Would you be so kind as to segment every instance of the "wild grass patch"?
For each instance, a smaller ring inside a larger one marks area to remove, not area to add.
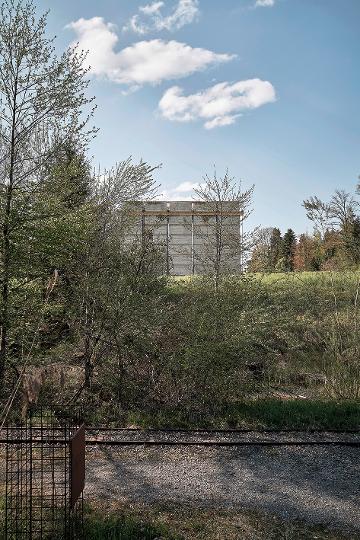
[[[213,415],[207,414],[200,415],[190,411],[163,409],[156,412],[132,411],[127,415],[126,424],[146,428],[215,428],[246,428],[257,429],[261,428],[288,429],[344,429],[355,430],[360,429],[360,402],[349,402],[293,400],[263,399],[264,400],[246,401],[230,405]]]
[[[178,507],[167,505],[150,507],[133,505],[126,510],[123,505],[115,505],[109,510],[105,511],[97,509],[88,510],[85,521],[85,527],[86,538],[90,540],[182,540],[255,540],[355,540],[356,536],[338,531],[332,531],[321,525],[314,526],[298,521],[285,520],[270,514],[247,510],[230,511],[204,510],[194,509],[190,507]]]

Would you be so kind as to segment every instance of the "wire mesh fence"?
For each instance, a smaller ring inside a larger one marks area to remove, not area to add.
[[[84,485],[85,449],[85,433],[80,414],[70,414],[58,411],[39,410],[29,414],[26,420],[16,425],[7,425],[5,433],[6,446],[5,459],[6,463],[5,478],[5,519],[4,527],[6,540],[63,539],[81,538],[83,525],[83,505],[82,492]]]

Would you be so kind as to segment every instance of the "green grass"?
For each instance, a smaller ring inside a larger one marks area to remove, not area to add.
[[[272,399],[262,399],[264,400],[249,401],[230,405],[214,415],[198,416],[192,412],[163,409],[159,411],[149,413],[138,411],[128,413],[126,423],[143,427],[164,428],[240,428],[309,429],[360,429],[360,403],[348,401],[341,402],[327,401],[292,400],[286,401]]]
[[[249,273],[243,274],[248,277],[265,278],[270,281],[277,280],[282,278],[313,279],[327,279],[336,278],[342,279],[342,276],[347,275],[353,275],[355,278],[360,276],[360,270],[342,270],[340,271],[315,271],[293,272],[283,272],[261,273]],[[180,281],[187,282],[198,279],[200,276],[185,275],[183,276],[171,276],[171,279],[175,281]]]
[[[346,533],[339,531],[332,531],[321,525],[310,525],[300,521],[289,521],[274,515],[258,511],[242,509],[236,510],[197,509],[187,505],[181,506],[176,506],[171,503],[151,506],[128,503],[92,501],[91,506],[86,505],[84,519],[84,534],[80,537],[89,540],[217,540],[221,539],[232,540],[353,540],[360,538],[355,534]],[[3,531],[0,527],[0,538],[3,538]],[[2,513],[0,508],[0,519]]]
[[[88,507],[84,525],[85,531],[84,537],[88,540],[101,540],[105,539],[112,540],[153,540],[158,539],[175,540],[181,538],[177,535],[173,535],[164,524],[154,524],[142,519],[140,515],[128,515],[122,512],[109,514],[104,517],[105,514],[90,510]]]
[[[301,400],[284,401],[276,400],[260,400],[258,401],[245,403],[234,406],[230,412],[227,420],[229,425],[239,426],[243,425],[257,427],[308,429],[360,429],[360,403],[354,402],[313,401]]]
[[[200,510],[185,506],[181,507],[170,505],[165,505],[153,507],[132,505],[127,508],[115,504],[110,510],[106,509],[88,510],[85,520],[85,539],[90,540],[190,540],[240,540],[355,540],[356,536],[347,535],[340,532],[331,531],[321,525],[315,526],[307,525],[299,521],[287,521],[273,515],[255,511],[243,510],[234,511]]]

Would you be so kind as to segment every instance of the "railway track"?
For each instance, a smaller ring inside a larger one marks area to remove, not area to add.
[[[127,428],[87,427],[86,445],[119,446],[207,446],[230,447],[253,446],[343,446],[360,447],[360,430],[295,430],[287,429],[283,430],[267,429],[258,430],[244,429],[197,429],[193,430],[179,429],[149,429]]]
[[[321,430],[311,429],[306,431],[298,429],[213,429],[161,429],[117,428],[86,426],[86,446],[100,446],[119,447],[140,446],[189,447],[193,446],[214,447],[238,447],[261,446],[265,447],[288,446],[337,446],[360,447],[360,430]],[[8,428],[8,432],[0,431],[0,444],[16,444],[17,440],[16,433],[20,428]],[[32,427],[32,440],[40,439],[44,441],[44,434],[40,433],[42,428]],[[47,442],[51,442],[51,433]],[[9,436],[9,432],[15,434]],[[61,442],[58,438],[56,442]]]

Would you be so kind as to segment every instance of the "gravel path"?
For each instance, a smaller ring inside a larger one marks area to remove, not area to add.
[[[317,523],[360,534],[360,448],[335,446],[329,447],[229,447],[223,448],[194,446],[190,447],[94,447],[87,449],[87,465],[86,496],[90,498],[113,499],[151,504],[162,503],[191,504],[192,507],[238,509],[242,508],[263,510],[290,519],[299,519],[311,523]],[[299,433],[295,437],[300,440]]]

